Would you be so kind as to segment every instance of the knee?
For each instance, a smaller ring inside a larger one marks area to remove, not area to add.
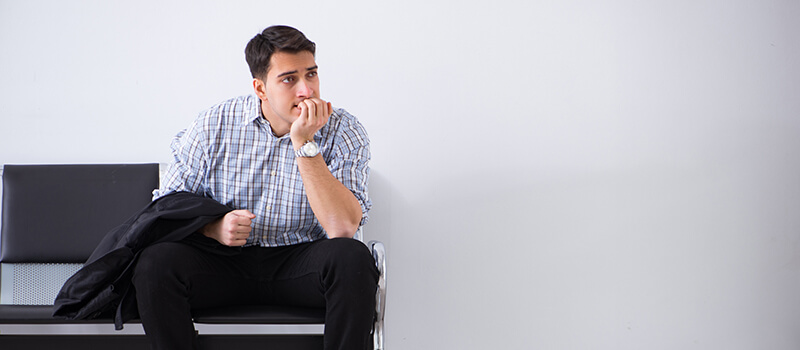
[[[378,273],[373,256],[367,247],[361,242],[357,240],[348,238],[335,238],[328,240],[329,262],[331,269],[340,275],[350,276],[352,278],[362,279],[369,283],[377,283]]]
[[[334,238],[328,240],[329,247],[328,248],[337,264],[350,266],[369,265],[374,265],[374,260],[368,248],[361,242],[357,240],[348,238]]]

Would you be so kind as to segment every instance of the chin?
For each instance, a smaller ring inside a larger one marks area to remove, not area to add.
[[[298,118],[299,120],[299,113],[290,113],[284,118],[287,122],[291,124],[295,122]]]

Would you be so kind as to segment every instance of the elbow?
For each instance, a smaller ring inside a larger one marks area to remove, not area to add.
[[[333,223],[325,228],[328,238],[353,238],[355,235],[358,229],[360,221],[345,221]]]
[[[318,215],[317,218],[325,231],[329,238],[338,238],[342,237],[347,238],[353,238],[355,235],[361,223],[363,215],[360,207],[355,200],[354,196],[352,206],[345,206],[343,205],[341,210],[329,212],[322,215]]]

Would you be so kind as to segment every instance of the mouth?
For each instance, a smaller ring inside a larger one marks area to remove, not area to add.
[[[292,107],[294,110],[295,108],[299,110],[301,109],[300,106],[300,104],[305,100],[300,100],[302,101],[298,101],[295,105],[294,103]]]

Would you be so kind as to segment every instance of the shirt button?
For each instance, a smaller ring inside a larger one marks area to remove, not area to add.
[[[272,172],[271,170],[271,175],[274,176],[278,173],[274,170]]]
[[[266,206],[266,210],[269,211],[271,210],[271,206]]]

